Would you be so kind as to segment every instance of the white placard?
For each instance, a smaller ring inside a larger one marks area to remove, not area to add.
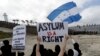
[[[17,25],[19,26],[15,26],[13,29],[13,35],[12,44],[12,48],[15,50],[24,50],[25,48],[25,43],[26,31],[26,26],[22,25]]]
[[[62,23],[64,22],[52,22],[48,23],[37,23],[37,28],[38,36],[41,37],[42,41],[45,42],[62,42],[63,38],[64,38],[65,34],[68,35],[68,23],[66,22]]]

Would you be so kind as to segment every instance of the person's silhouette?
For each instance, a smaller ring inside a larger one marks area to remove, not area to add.
[[[72,45],[74,45],[74,49],[78,52],[78,56],[82,56],[81,50],[79,48],[79,44],[77,42]]]
[[[68,56],[74,56],[74,53],[72,49],[69,49],[68,52]]]
[[[3,56],[12,56],[11,53],[11,48],[12,48],[10,44],[9,46],[9,41],[8,40],[4,40],[3,42],[4,46],[1,47],[1,51]]]
[[[32,54],[29,56],[36,56],[36,43],[33,47]]]
[[[60,51],[60,47],[61,46],[57,45],[55,47],[55,54],[58,55]]]
[[[19,51],[18,56],[24,56],[24,52],[20,52]]]

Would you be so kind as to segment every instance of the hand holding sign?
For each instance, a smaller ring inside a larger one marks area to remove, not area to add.
[[[61,46],[61,50],[58,56],[64,56],[64,53],[66,49],[66,45],[67,41],[69,38],[69,36],[67,35],[65,35],[64,39]]]
[[[70,39],[72,40],[72,43],[76,43],[73,37],[70,35]]]
[[[69,35],[66,35],[65,33],[66,40],[70,39],[69,38]]]
[[[69,36],[65,34],[65,36],[63,42],[64,43],[66,43],[69,38]]]
[[[37,36],[37,43],[40,44],[41,40],[41,38]]]
[[[37,40],[36,51],[36,56],[41,56],[40,51],[40,44],[41,38],[37,36]]]

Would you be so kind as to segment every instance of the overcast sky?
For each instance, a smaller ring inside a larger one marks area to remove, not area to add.
[[[47,17],[51,11],[52,11],[56,8],[63,4],[68,2],[73,1],[76,3],[78,8],[80,8],[81,12],[80,10],[80,14],[82,17],[80,21],[70,24],[71,26],[78,25],[89,24],[93,24],[97,23],[95,24],[100,24],[100,10],[99,12],[100,8],[100,0],[0,0],[0,20],[4,20],[3,15],[4,12],[6,12],[8,16],[8,18],[9,20],[14,19],[26,20],[27,19],[31,20],[35,20],[39,22],[45,22],[49,21],[47,18]]]

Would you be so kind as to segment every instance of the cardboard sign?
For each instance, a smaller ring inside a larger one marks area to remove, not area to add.
[[[66,21],[65,23],[61,22],[52,22],[50,23],[37,23],[37,28],[38,36],[41,37],[42,41],[45,42],[62,42],[65,35],[66,34],[68,34],[68,23]]]
[[[15,50],[24,50],[25,48],[25,43],[26,31],[26,26],[20,25],[13,28],[13,35],[12,44],[12,48]]]

